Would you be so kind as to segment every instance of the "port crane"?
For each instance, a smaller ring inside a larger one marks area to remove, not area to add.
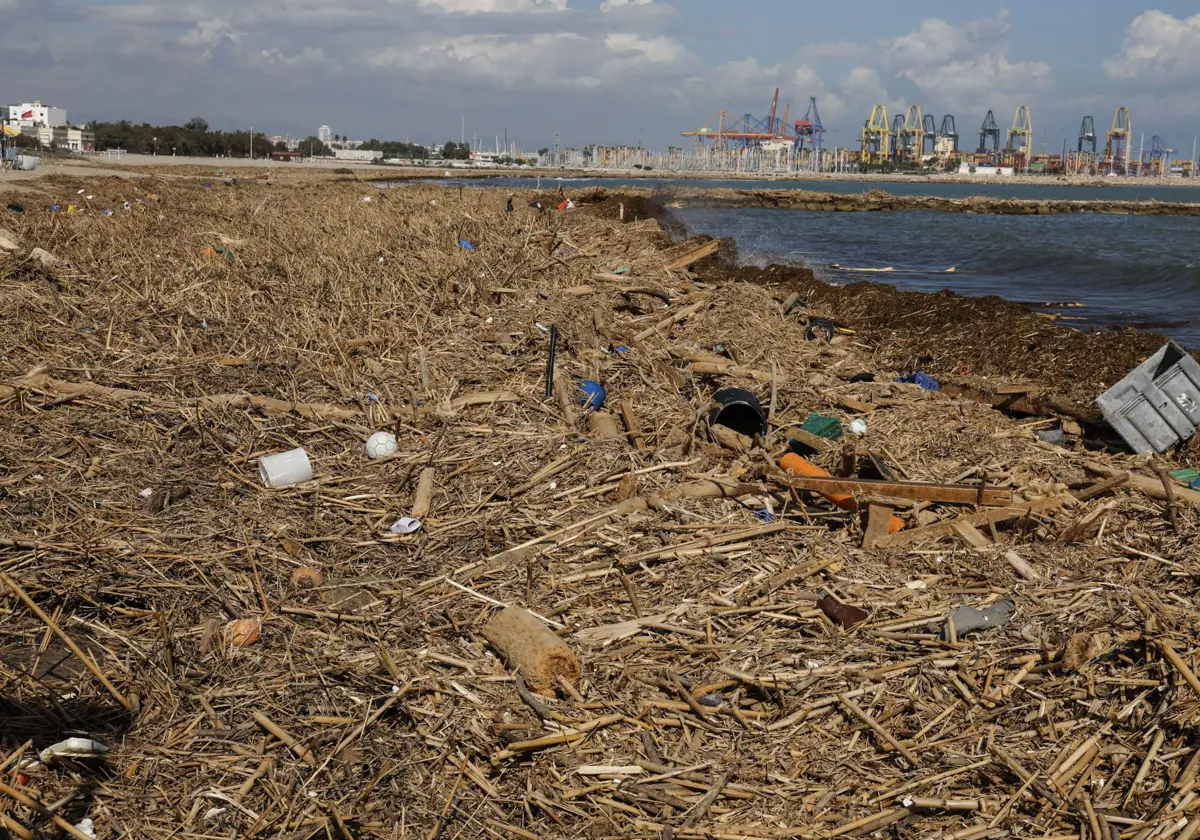
[[[988,143],[990,139],[992,149],[991,153],[993,161],[998,160],[1000,151],[1000,131],[992,110],[988,110],[979,132],[980,136],[979,154],[987,154]]]

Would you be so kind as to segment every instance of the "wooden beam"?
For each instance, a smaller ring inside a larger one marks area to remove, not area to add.
[[[1024,415],[1046,417],[1056,415],[1067,416],[1094,426],[1103,424],[1103,419],[1099,412],[1060,397],[1034,393],[1032,388],[1022,388],[1018,391],[1011,387],[1002,386],[991,393],[969,385],[941,380],[940,392],[949,396],[962,397],[1000,409]]]
[[[1006,488],[972,485],[957,485],[916,482],[872,480],[854,478],[794,476],[789,483],[796,489],[824,493],[847,494],[861,493],[909,500],[961,504],[980,504],[984,506],[1001,507],[1011,505],[1013,498],[1011,489]]]
[[[783,432],[786,438],[795,440],[819,452],[829,451],[837,446],[835,442],[819,436],[810,433],[798,427],[793,426],[788,428]]]
[[[1128,473],[1127,482],[1130,488],[1134,489],[1149,497],[1162,501],[1167,501],[1167,494],[1160,481],[1135,473]],[[1186,501],[1193,505],[1200,506],[1200,492],[1180,486],[1173,488],[1173,494],[1176,499]],[[1095,474],[1114,477],[1125,474],[1121,471],[1098,462],[1084,462],[1084,468]]]
[[[713,240],[665,264],[664,268],[668,271],[676,270],[685,268],[715,253],[720,249],[722,242],[719,240]]]
[[[1036,513],[1042,513],[1058,509],[1067,503],[1068,499],[1060,496],[1049,498],[1014,506],[989,510],[920,528],[898,532],[881,539],[876,544],[877,548],[893,547],[907,545],[931,539],[939,539],[955,533],[955,522],[965,521],[976,527],[983,525],[994,524]]]
[[[738,365],[732,362],[712,362],[704,361],[691,363],[688,369],[695,373],[703,375],[726,375],[751,379],[761,382],[772,382],[772,373]],[[786,380],[783,376],[773,377],[779,385],[786,384]]]
[[[1104,480],[1078,491],[1073,494],[1078,501],[1086,501],[1097,496],[1110,492],[1127,483],[1130,477],[1128,472],[1121,471],[1113,474]]]
[[[987,549],[995,545],[972,524],[964,520],[958,520],[953,523],[954,532],[967,543],[971,546],[978,549]]]

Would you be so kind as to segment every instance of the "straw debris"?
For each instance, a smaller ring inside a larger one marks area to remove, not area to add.
[[[1059,420],[1013,416],[969,397],[904,386],[872,338],[805,340],[806,305],[783,274],[711,270],[713,255],[690,261],[705,242],[671,242],[647,202],[579,193],[574,211],[505,210],[505,193],[451,186],[377,187],[298,178],[280,183],[190,177],[89,181],[90,211],[72,216],[35,210],[7,220],[14,239],[58,256],[53,268],[0,256],[0,760],[3,831],[19,837],[72,828],[87,815],[104,837],[416,837],[825,838],[858,836],[1139,838],[1195,835],[1200,683],[1196,678],[1197,507],[1185,492],[1168,493],[1145,461],[1113,454],[1083,425],[1059,448],[1032,434]],[[545,680],[537,697],[487,642],[489,621],[519,608],[580,661],[581,676]],[[831,477],[880,481],[838,487],[841,506],[791,484],[779,465],[789,434],[814,412],[849,422],[867,410],[869,431],[852,444],[804,449],[813,466]],[[722,447],[706,429],[712,392],[737,384],[774,407],[769,434]],[[258,458],[302,446],[309,453],[313,480],[269,490],[258,480]],[[101,759],[40,765],[37,751],[71,736],[108,745]],[[882,488],[917,483],[997,489],[998,507],[979,507],[961,489],[890,499]],[[1012,604],[1002,621],[966,636],[953,633],[952,609]],[[576,386],[586,378],[606,386],[611,416],[593,433]],[[396,454],[369,461],[363,441],[379,429],[397,436]],[[565,396],[546,395],[547,330],[559,328],[555,381]],[[206,260],[200,251],[234,239],[237,259]],[[419,511],[419,530],[392,534],[390,524]],[[50,180],[43,189],[71,196],[83,183]]]

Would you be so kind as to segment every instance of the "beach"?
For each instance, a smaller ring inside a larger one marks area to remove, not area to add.
[[[1194,629],[1200,493],[1166,473],[1200,466],[1200,444],[1184,442],[1158,463],[1136,455],[1104,421],[1093,400],[1165,343],[1154,332],[1077,330],[1002,298],[905,291],[883,283],[827,284],[801,265],[742,265],[735,243],[684,229],[657,195],[635,190],[571,190],[572,209],[559,212],[555,193],[418,184],[385,190],[370,171],[208,163],[102,172],[52,170],[6,194],[0,291],[0,715],[5,716],[3,828],[15,837],[91,818],[100,837],[833,838],[881,833],[940,838],[1138,836],[1198,830],[1191,794],[1200,760],[1192,735],[1200,702]],[[264,487],[263,458],[303,448],[312,475],[286,487]],[[752,423],[722,424],[718,393],[736,386],[756,400]],[[69,737],[99,742],[87,755],[38,755]],[[549,650],[579,666],[549,676],[528,664]],[[538,629],[516,639],[496,629],[510,609]],[[364,445],[378,431],[395,437],[395,451],[373,460]]]

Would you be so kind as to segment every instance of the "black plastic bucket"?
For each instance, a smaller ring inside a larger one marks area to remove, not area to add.
[[[767,432],[767,423],[761,404],[754,394],[744,388],[731,387],[718,390],[712,397],[713,406],[709,415],[710,425],[719,425],[724,426],[749,437],[765,436]]]

